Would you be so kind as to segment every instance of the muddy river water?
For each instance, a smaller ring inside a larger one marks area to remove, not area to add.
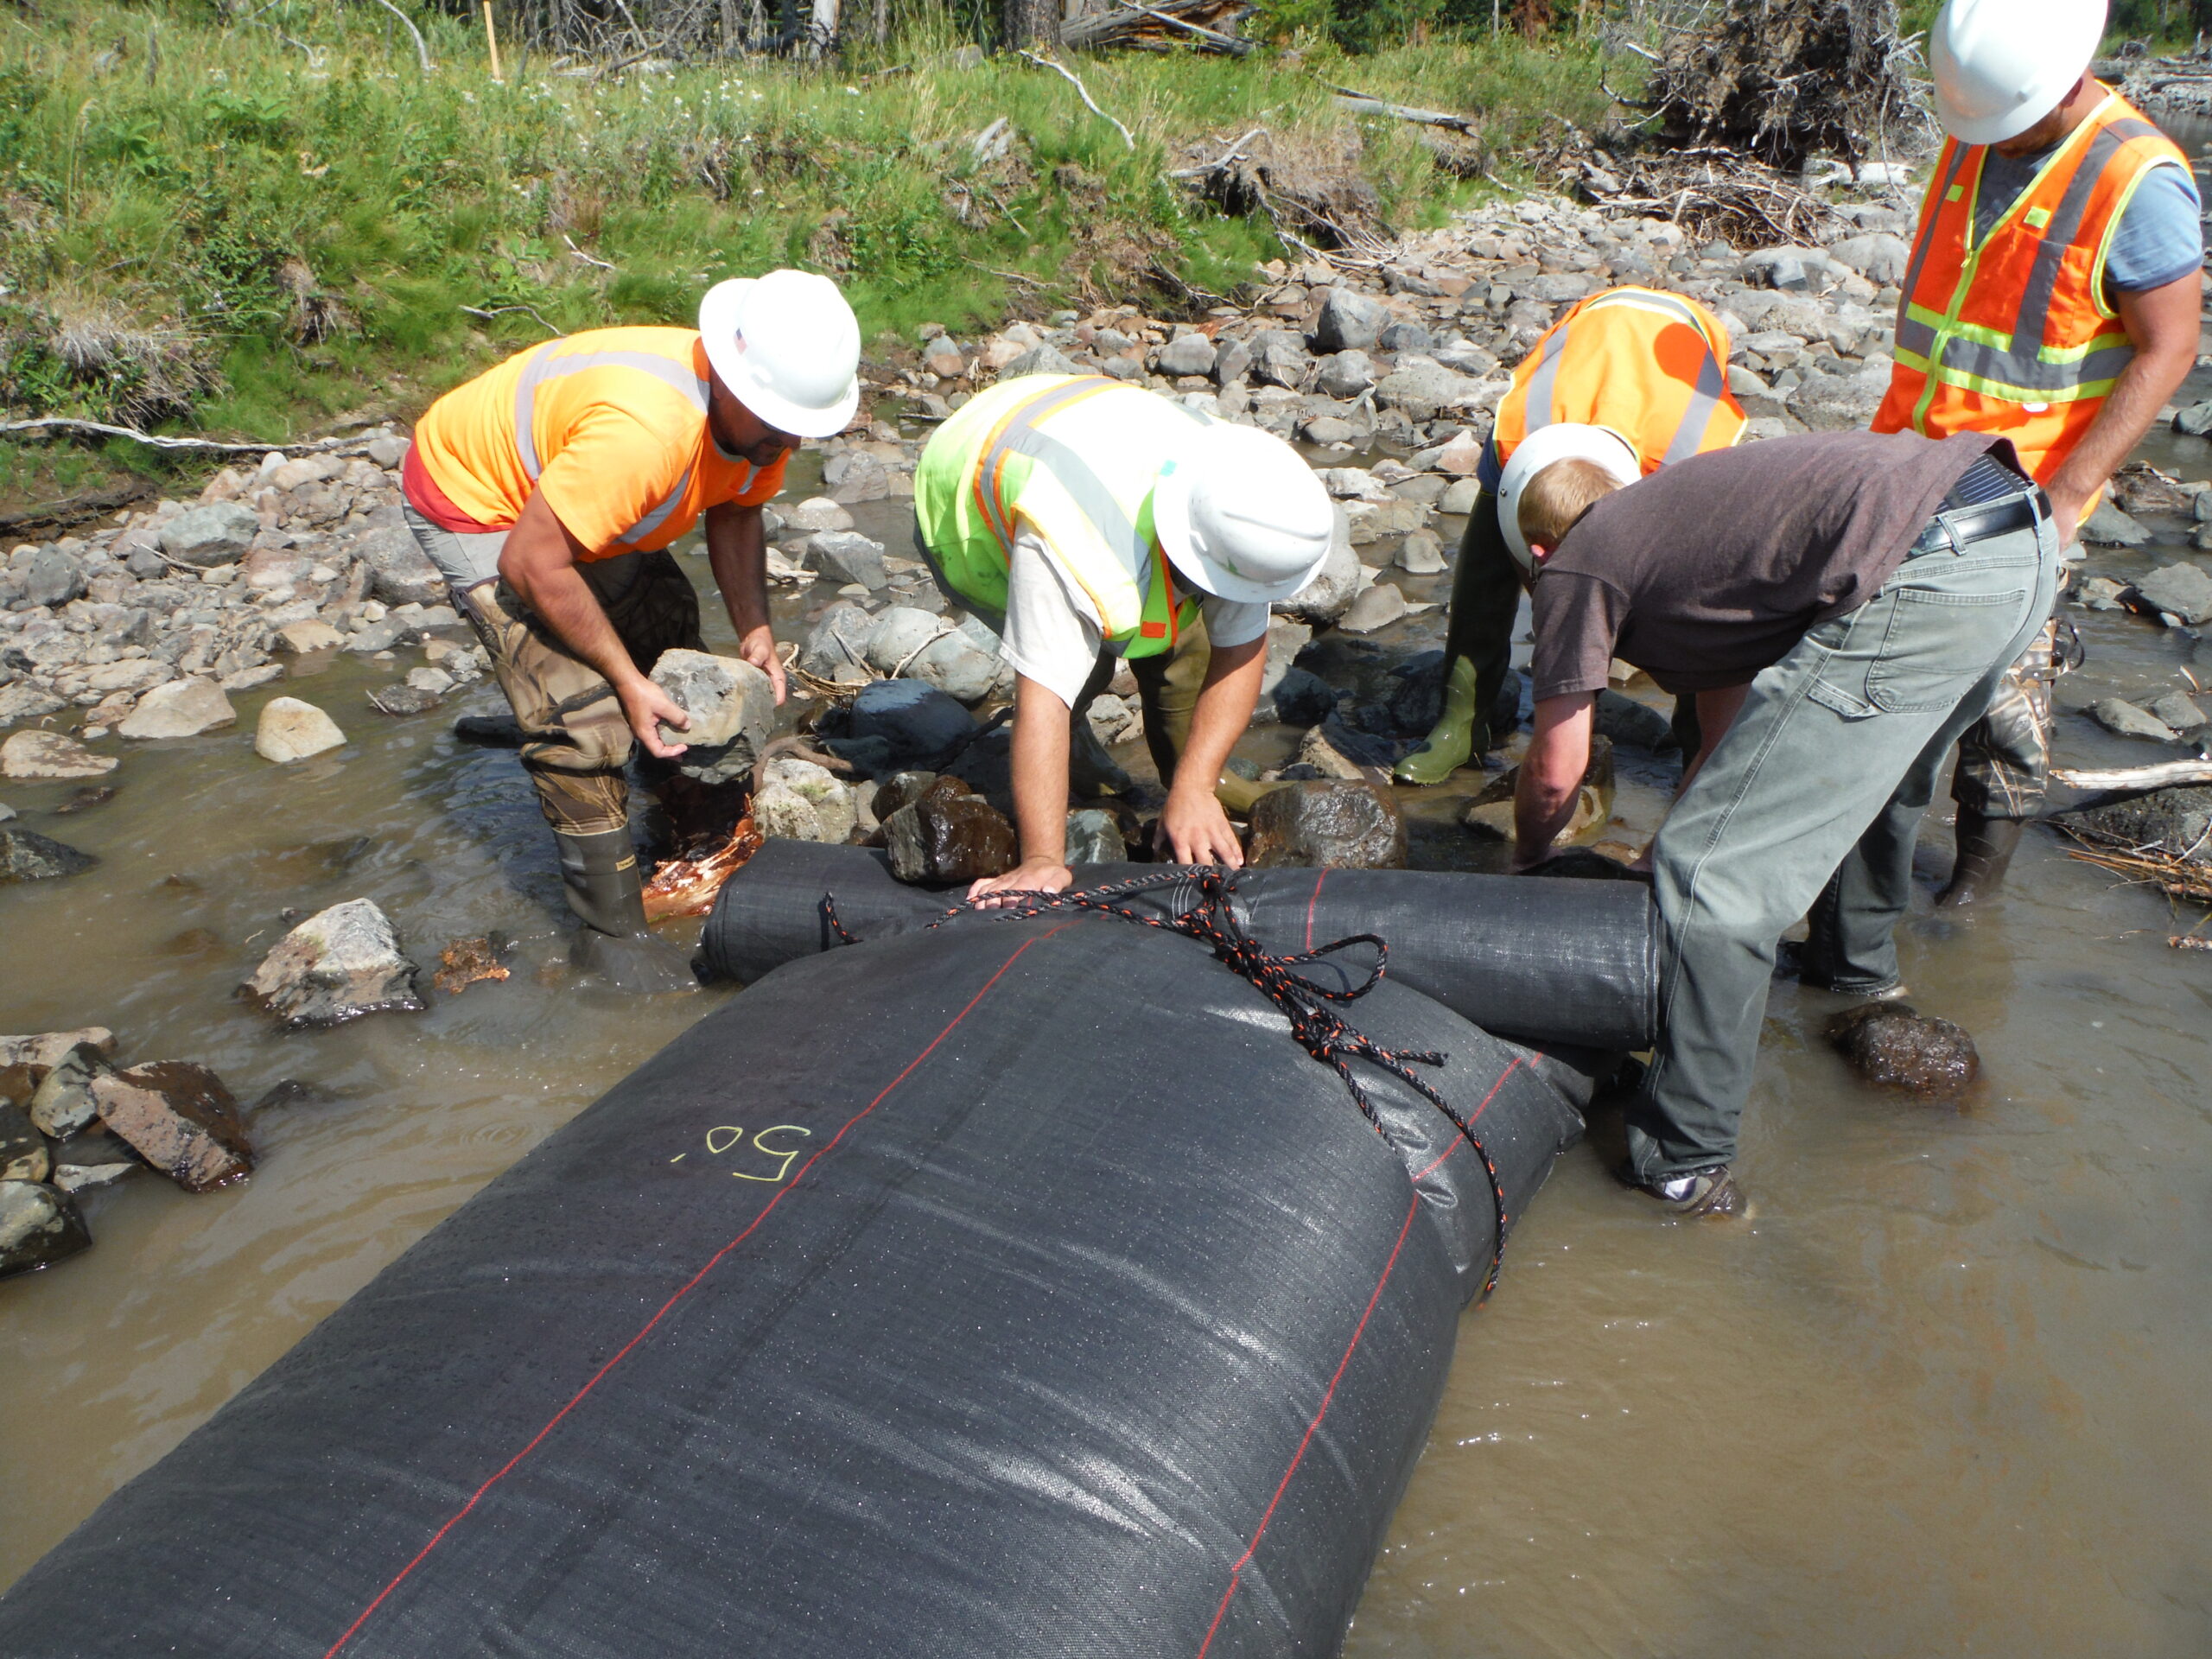
[[[2166,947],[2196,917],[2077,861],[2031,830],[2003,901],[1967,925],[1917,909],[1901,941],[1916,1002],[1975,1033],[1987,1077],[1964,1107],[1933,1109],[1866,1090],[1818,1039],[1834,998],[1776,988],[1740,1166],[1761,1207],[1750,1227],[1664,1227],[1604,1173],[1618,1127],[1599,1122],[1519,1224],[1492,1304],[1466,1315],[1447,1397],[1349,1637],[1352,1656],[2101,1654],[2202,1656],[2212,1631],[2212,958]],[[12,1580],[118,1485],[149,1465],[439,1219],[730,992],[633,1001],[565,978],[550,847],[512,756],[457,745],[449,716],[499,707],[484,687],[432,716],[384,720],[362,698],[389,671],[350,662],[290,688],[334,711],[353,741],[341,751],[281,769],[252,756],[253,693],[234,731],[130,749],[106,804],[56,818],[70,785],[6,786],[25,823],[101,857],[87,875],[0,890],[0,1030],[110,1025],[124,1058],[189,1058],[215,1066],[244,1100],[288,1077],[316,1090],[254,1119],[262,1167],[240,1188],[194,1198],[148,1175],[87,1199],[95,1249],[60,1268],[0,1287],[0,1586]],[[365,895],[380,903],[420,962],[448,941],[499,931],[516,940],[513,977],[323,1033],[282,1036],[231,993],[297,912]],[[2091,662],[2060,685],[2061,707],[2177,686],[2192,643],[2132,616],[2081,614]],[[2064,713],[2062,763],[2126,766],[2168,757]],[[2178,557],[2187,526],[2162,523],[2163,549],[2091,555],[2088,569],[2125,578]],[[2159,438],[2150,456],[2186,479],[2212,474],[2212,444]],[[1649,783],[1622,788],[1623,832],[1648,833],[1665,798]],[[1433,860],[1454,803],[1408,795]],[[1928,887],[1948,861],[1942,807],[1925,835]],[[1450,862],[1493,868],[1503,855],[1451,834]],[[861,510],[863,530],[886,532],[889,504]],[[1398,626],[1414,639],[1438,632],[1434,613]]]

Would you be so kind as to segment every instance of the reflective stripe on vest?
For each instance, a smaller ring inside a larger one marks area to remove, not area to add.
[[[709,411],[709,385],[686,365],[656,353],[620,349],[559,354],[560,341],[555,340],[535,350],[518,378],[515,395],[514,425],[517,448],[524,473],[534,483],[543,470],[533,435],[536,391],[549,381],[598,368],[620,367],[639,371],[662,381],[684,396],[702,416]],[[659,512],[660,520],[683,492],[681,487]]]
[[[2133,193],[2152,167],[2180,160],[2180,151],[2115,94],[2111,94],[2008,207],[1986,238],[1974,240],[1975,212],[1987,150],[1949,143],[1929,189],[1910,264],[1897,341],[1897,372],[1891,395],[1912,391],[1910,416],[1886,404],[1878,430],[1909,424],[1927,435],[1942,436],[1970,423],[1945,416],[1946,394],[1970,393],[2039,416],[2056,405],[2094,404],[2107,397],[2136,352],[2101,291],[2106,255]],[[2052,454],[2084,418],[2062,416],[2008,433],[2026,451]],[[2024,272],[2018,268],[2021,238],[2034,239]],[[2086,268],[2077,257],[2069,273],[2068,256],[2093,250]]]
[[[1703,452],[1716,418],[1730,404],[1724,360],[1713,351],[1713,335],[1718,326],[1694,302],[1678,296],[1651,289],[1620,289],[1604,292],[1578,305],[1549,330],[1513,378],[1526,390],[1520,399],[1521,430],[1499,432],[1501,449],[1510,449],[1533,432],[1548,425],[1587,419],[1584,407],[1562,404],[1559,382],[1573,329],[1586,318],[1607,310],[1630,309],[1662,316],[1694,330],[1705,345],[1687,401],[1663,447],[1639,456],[1647,471]],[[1621,434],[1639,448],[1653,441],[1649,432]]]

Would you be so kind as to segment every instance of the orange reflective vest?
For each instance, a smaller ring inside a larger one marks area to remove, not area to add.
[[[1904,286],[1891,385],[1872,427],[1878,434],[1910,429],[1936,439],[1965,430],[2007,436],[2033,477],[2047,483],[2090,425],[2136,350],[2103,292],[2108,247],[2135,191],[2153,166],[2186,163],[2182,151],[2116,93],[2111,93],[2061,146],[1978,246],[1973,233],[1986,149],[1948,141],[1930,185]]]
[[[1630,286],[1603,291],[1575,304],[1541,337],[1512,376],[1512,385],[1497,409],[1493,439],[1501,464],[1531,431],[1553,423],[1581,423],[1607,428],[1635,448],[1647,474],[1671,462],[1738,443],[1748,420],[1726,385],[1730,340],[1724,326],[1705,307],[1678,295]]]

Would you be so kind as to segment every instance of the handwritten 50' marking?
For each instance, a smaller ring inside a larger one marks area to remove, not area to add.
[[[787,1132],[810,1138],[812,1132],[801,1125],[774,1125],[757,1132],[750,1139],[753,1149],[778,1161],[774,1174],[755,1174],[739,1170],[729,1171],[733,1178],[775,1184],[785,1179],[803,1147],[795,1145],[788,1148],[770,1145],[766,1137]],[[738,1149],[746,1141],[746,1133],[741,1126],[723,1125],[709,1128],[705,1135],[706,1148],[711,1155],[721,1156]],[[680,1163],[688,1154],[678,1154],[669,1161]]]

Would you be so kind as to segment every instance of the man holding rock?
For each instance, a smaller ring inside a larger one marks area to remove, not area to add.
[[[1529,554],[1518,522],[1518,503],[1561,462],[1581,458],[1605,467],[1624,484],[1693,454],[1732,447],[1742,439],[1748,421],[1726,385],[1730,337],[1713,314],[1687,296],[1624,286],[1582,300],[1565,313],[1516,370],[1476,475],[1483,488],[1468,519],[1454,572],[1446,644],[1444,710],[1425,742],[1400,761],[1395,774],[1403,782],[1434,785],[1494,746],[1491,716],[1506,683],[1510,638]],[[1688,702],[1678,706],[1676,729],[1688,763],[1698,748]]]
[[[1802,435],[1693,458],[1623,490],[1592,462],[1569,462],[1585,501],[1554,526],[1522,516],[1533,532],[1535,721],[1516,786],[1516,868],[1538,866],[1572,815],[1589,755],[1594,703],[1618,656],[1696,705],[1707,743],[1651,848],[1662,942],[1662,1039],[1628,1116],[1627,1181],[1679,1217],[1745,1215],[1749,1208],[1732,1170],[1780,935],[1810,909],[1839,866],[1859,903],[1828,923],[1866,973],[1897,980],[1893,927],[1910,901],[1916,828],[1953,743],[1986,709],[2008,668],[2050,613],[2059,545],[2047,498],[2017,467],[2003,438],[1854,433]]]
[[[592,965],[639,989],[690,982],[679,954],[647,933],[637,857],[628,833],[626,769],[635,743],[662,760],[684,753],[659,730],[688,727],[687,714],[647,677],[664,650],[702,648],[696,594],[666,549],[704,518],[709,562],[746,659],[768,676],[779,703],[785,690],[769,625],[761,505],[780,489],[786,456],[800,438],[841,432],[857,407],[858,323],[836,285],[820,276],[783,270],[716,285],[702,299],[698,328],[607,328],[554,340],[517,356],[442,397],[421,418],[403,474],[407,522],[481,639],[525,737],[520,753],[554,833],[569,905],[587,927],[578,944]]]
[[[2195,365],[2199,339],[2203,246],[2198,195],[2184,155],[2124,99],[2086,73],[2106,25],[2106,0],[1948,0],[1929,37],[1937,111],[1948,137],[1927,194],[1898,317],[1895,377],[1872,429],[1940,437],[1964,431],[2001,433],[2047,493],[2064,543]],[[2047,785],[2056,621],[2033,640],[1984,720],[1962,739],[1952,791],[1958,806],[1956,864],[1939,904],[1968,904],[1998,887],[2026,821],[2041,810]],[[1864,987],[1869,971],[1817,929],[1804,961],[1808,981],[1848,990]],[[1846,887],[1824,909],[1854,907],[1861,897]]]
[[[1073,878],[1065,861],[1071,729],[1125,657],[1141,689],[1146,734],[1169,796],[1158,828],[1162,847],[1177,862],[1241,864],[1240,844],[1214,791],[1221,770],[1253,715],[1264,670],[1269,603],[1294,596],[1312,579],[1330,550],[1334,514],[1321,481],[1285,442],[1250,429],[1208,421],[1154,393],[1102,376],[1034,375],[1004,382],[976,397],[932,435],[915,477],[918,544],[945,594],[999,631],[1017,681],[1012,766],[1021,863],[1010,873],[974,883],[969,896],[1065,889]]]

